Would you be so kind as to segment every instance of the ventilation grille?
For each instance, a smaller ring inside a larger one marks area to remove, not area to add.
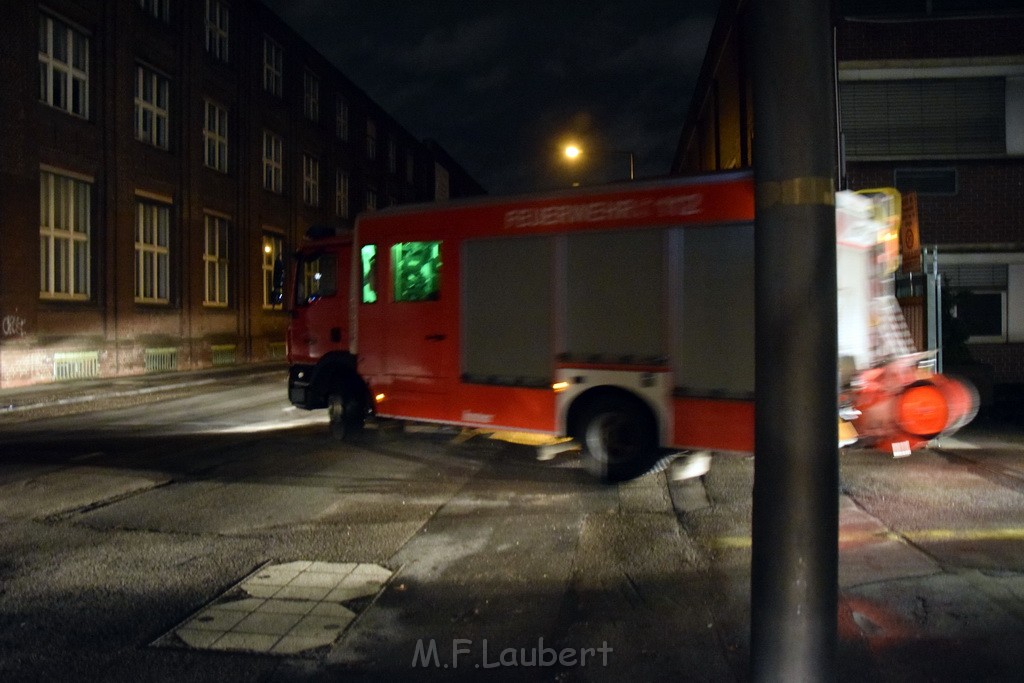
[[[1006,290],[1008,283],[1008,266],[1004,264],[961,264],[955,265],[940,266],[940,271],[945,280],[947,286],[957,289],[983,289]]]
[[[212,359],[213,366],[230,365],[235,364],[236,360],[236,345],[211,345]]]
[[[841,121],[846,143],[846,153],[851,160],[866,159],[958,157],[976,158],[1006,156],[1005,109],[1005,78],[958,78],[905,80],[847,81],[840,84]]]
[[[178,366],[178,349],[171,347],[169,348],[146,348],[144,354],[145,372],[164,372],[177,370]]]
[[[54,352],[54,377],[55,381],[95,378],[99,377],[99,351],[89,352]]]

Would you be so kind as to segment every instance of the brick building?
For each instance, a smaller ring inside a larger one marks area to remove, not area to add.
[[[970,5],[952,0],[836,0],[833,7],[839,120],[837,187],[856,190],[891,186],[916,197],[921,242],[926,251],[925,270],[937,268],[947,303],[956,298],[957,321],[969,335],[966,349],[970,358],[989,369],[979,382],[1024,383],[1024,41],[1024,8],[1008,0],[980,0]],[[724,0],[673,162],[674,174],[752,167],[753,116],[746,20],[747,0]],[[920,293],[910,274],[897,281],[909,309]],[[937,297],[933,297],[924,318],[939,319]]]
[[[0,220],[4,242],[0,254],[0,387],[69,378],[128,374],[282,358],[288,315],[272,295],[274,261],[294,249],[308,226],[318,224],[349,230],[357,213],[381,206],[483,193],[482,188],[435,143],[418,141],[258,0],[48,0],[44,3],[20,2],[4,6],[5,38],[0,45]]]

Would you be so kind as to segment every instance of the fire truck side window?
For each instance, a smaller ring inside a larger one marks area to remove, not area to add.
[[[391,254],[394,279],[394,302],[411,302],[434,301],[440,299],[440,278],[441,258],[440,251],[441,241],[397,243],[391,247]]]
[[[302,305],[310,303],[319,298],[333,296],[337,294],[337,266],[336,257],[332,255],[321,255],[310,260],[303,262],[296,294],[297,304]]]
[[[376,245],[364,245],[361,249],[362,288],[361,303],[373,303],[377,301]]]

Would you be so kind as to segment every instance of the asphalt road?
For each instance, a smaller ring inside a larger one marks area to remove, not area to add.
[[[265,373],[141,394],[126,392],[105,402],[53,403],[50,409],[0,414],[0,680],[479,680],[746,680],[748,659],[751,457],[718,456],[706,477],[673,483],[661,472],[613,487],[591,482],[571,454],[540,462],[536,449],[443,429],[382,424],[348,444],[329,438],[323,413],[297,412],[286,403],[281,373]],[[997,435],[980,435],[974,442],[954,441],[900,461],[860,450],[843,452],[840,551],[840,681],[1018,680],[1024,665],[1024,543],[1022,449]],[[229,612],[246,624],[267,607],[331,613],[310,648],[276,653],[265,631],[285,618],[266,619],[250,631],[215,620]],[[271,598],[250,587],[297,566],[310,568],[300,579],[317,586],[333,571],[379,576],[371,590],[317,598],[297,593]],[[188,633],[210,636],[199,645]]]

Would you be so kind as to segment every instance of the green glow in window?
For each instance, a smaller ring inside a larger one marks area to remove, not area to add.
[[[440,296],[440,271],[441,265],[440,242],[409,242],[392,245],[391,253],[394,275],[394,301],[399,302],[437,301]]]
[[[376,280],[376,245],[364,245],[361,249],[362,275],[362,303],[373,303],[377,301]]]

